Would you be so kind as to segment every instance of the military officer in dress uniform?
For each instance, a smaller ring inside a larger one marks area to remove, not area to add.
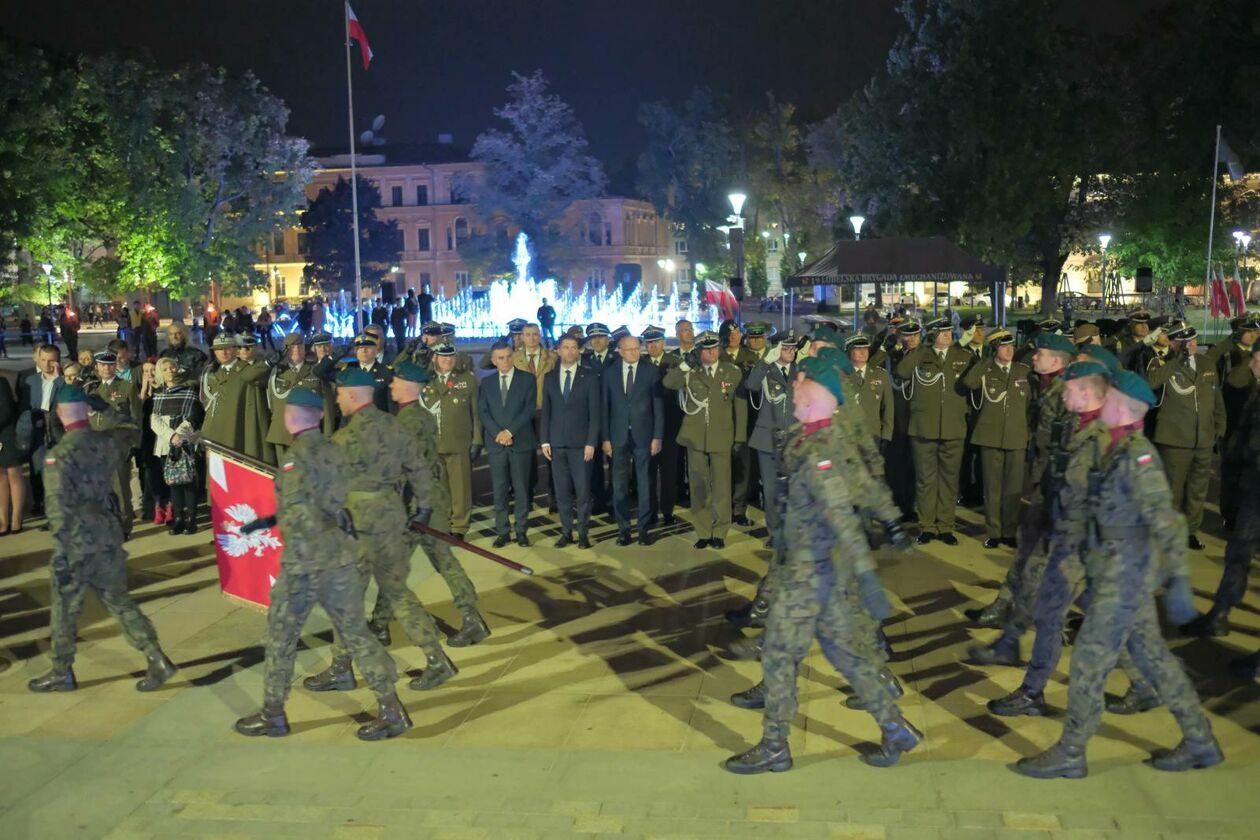
[[[606,369],[614,363],[620,361],[620,357],[609,350],[610,332],[606,324],[592,321],[585,329],[586,342],[579,363],[602,377]],[[591,513],[595,515],[610,512],[611,491],[606,468],[608,460],[601,447],[597,447],[594,457],[590,464],[590,478],[589,485],[592,504]]]
[[[452,534],[462,539],[468,531],[472,504],[471,465],[481,454],[482,429],[477,410],[478,377],[470,371],[457,372],[457,352],[451,344],[440,344],[433,348],[434,373],[420,397],[423,406],[433,413],[437,421],[437,451],[448,485],[451,509],[450,522]]]
[[[979,450],[983,473],[984,505],[987,537],[984,546],[991,549],[1003,544],[1015,547],[1025,473],[1025,458],[1028,441],[1028,423],[1031,387],[1029,379],[1032,370],[1025,364],[1014,362],[1015,338],[1008,330],[997,330],[989,336],[988,345],[994,349],[990,357],[974,364],[963,378],[963,386],[972,393],[973,405],[979,404],[970,440]]]
[[[695,548],[713,547],[720,549],[725,547],[725,536],[731,524],[731,460],[733,451],[744,447],[747,436],[746,402],[737,396],[736,391],[743,378],[743,372],[735,364],[721,357],[721,344],[718,335],[708,330],[696,338],[697,355],[667,370],[663,386],[679,393],[680,404],[685,415],[678,438],[679,443],[687,448],[693,521],[698,537]]]
[[[967,430],[967,398],[960,381],[975,361],[974,355],[958,347],[952,340],[951,325],[948,319],[940,318],[925,325],[932,342],[905,355],[896,366],[896,373],[907,385],[910,405],[909,432],[916,476],[916,503],[921,531],[918,543],[925,544],[936,538],[948,545],[957,545],[957,539],[953,532],[963,445]]]
[[[907,319],[896,325],[893,339],[896,344],[887,352],[893,389],[893,428],[892,437],[885,448],[885,471],[893,497],[903,514],[903,520],[910,521],[918,518],[915,506],[915,469],[912,455],[909,430],[910,420],[910,396],[913,392],[912,378],[901,378],[897,372],[900,362],[919,348],[922,336],[921,324],[913,320]]]
[[[754,523],[746,516],[749,503],[758,501],[760,477],[759,462],[752,457],[751,447],[744,447],[741,454],[732,458],[732,523],[746,528]],[[740,367],[746,380],[753,367],[765,351],[766,340],[774,333],[774,326],[765,321],[749,322],[744,329],[744,344],[732,347],[730,343],[739,330],[738,323],[729,320],[732,332],[726,338],[724,355]],[[749,389],[742,385],[738,393],[743,399],[748,400]]]
[[[266,441],[276,447],[278,458],[283,456],[284,450],[292,444],[293,436],[287,431],[284,410],[288,394],[296,387],[304,387],[320,395],[330,390],[320,378],[317,363],[309,360],[301,333],[295,331],[286,335],[283,344],[281,361],[273,368],[268,381],[267,392],[271,419]]]
[[[685,449],[678,444],[678,436],[684,415],[675,396],[667,394],[663,400],[664,418],[664,433],[661,452],[653,458],[654,484],[658,489],[656,509],[660,512],[662,525],[669,526],[676,522],[675,505],[686,503],[687,496],[685,456]],[[643,335],[648,354],[648,359],[660,369],[662,379],[669,368],[680,364],[686,351],[681,348],[665,351],[665,329],[658,327],[649,327]],[[690,336],[690,323],[681,321],[678,331]],[[694,342],[693,336],[687,340]]]
[[[386,412],[391,410],[389,394],[389,383],[392,378],[392,372],[380,359],[381,342],[374,336],[365,332],[355,338],[352,345],[355,359],[342,362],[342,370],[352,367],[358,367],[373,376],[377,383],[373,399],[374,403],[379,410]]]
[[[780,544],[780,508],[775,478],[781,473],[779,467],[788,428],[792,425],[792,389],[796,371],[796,359],[799,343],[794,335],[785,335],[776,343],[772,342],[762,352],[762,356],[753,366],[747,377],[745,385],[749,404],[757,413],[753,429],[749,436],[748,446],[756,452],[763,484],[764,508],[772,544]]]
[[[1197,534],[1201,526],[1210,477],[1214,447],[1226,432],[1226,415],[1220,379],[1217,369],[1197,353],[1197,332],[1194,327],[1182,325],[1168,334],[1170,344],[1167,356],[1151,359],[1145,375],[1152,389],[1161,394],[1160,407],[1156,418],[1153,439],[1159,450],[1171,490],[1174,509],[1183,512],[1186,518],[1189,547],[1193,550],[1203,550]]]
[[[419,336],[395,360],[396,364],[407,361],[432,369],[432,353],[433,347],[442,342],[442,324],[431,320],[421,328]]]
[[[1127,357],[1134,348],[1141,346],[1149,335],[1151,330],[1150,323],[1151,317],[1149,312],[1141,309],[1137,309],[1127,314],[1127,329],[1122,333],[1112,337],[1105,344],[1120,360],[1123,366],[1126,362]]]
[[[885,369],[871,363],[871,341],[864,333],[848,338],[844,346],[855,371],[848,377],[854,404],[861,412],[865,429],[878,441],[882,451],[892,438],[894,422],[894,403],[891,377]]]
[[[981,504],[984,498],[984,479],[979,447],[971,441],[979,410],[976,406],[981,405],[978,394],[973,391],[969,396],[967,419],[967,435],[964,447],[960,479],[960,496],[959,503],[969,507]],[[977,314],[961,319],[960,326],[962,331],[957,343],[960,348],[972,354],[978,362],[983,361],[985,346],[985,327],[983,317]]]
[[[134,382],[117,377],[117,356],[109,351],[94,354],[97,381],[90,386],[89,393],[104,399],[114,411],[136,423],[137,431],[131,435],[129,449],[133,450],[140,445],[139,425],[145,421],[137,386]],[[115,479],[114,491],[117,495],[120,503],[125,535],[130,536],[134,512],[131,490],[132,474],[132,457],[127,457],[119,464]],[[103,431],[104,414],[94,413],[92,417],[92,429]]]
[[[266,439],[271,420],[268,405],[267,383],[271,372],[271,366],[261,358],[256,337],[252,333],[236,335],[237,361],[233,368],[231,382],[238,394],[238,404],[242,417],[245,436],[242,452],[270,464],[276,464],[275,449]]]

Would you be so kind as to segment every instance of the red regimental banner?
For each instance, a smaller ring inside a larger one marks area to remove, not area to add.
[[[273,475],[235,459],[211,448],[207,453],[211,516],[217,562],[222,592],[228,597],[265,610],[270,604],[270,590],[280,572],[280,561],[283,545],[278,528],[269,528],[243,535],[239,527],[255,519],[274,515],[276,510]]]

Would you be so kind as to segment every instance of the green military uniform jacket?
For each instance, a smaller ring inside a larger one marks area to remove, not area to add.
[[[896,368],[898,377],[909,382],[906,386],[910,404],[908,432],[911,436],[933,440],[952,440],[965,439],[967,432],[967,397],[960,381],[975,360],[974,355],[952,344],[946,349],[943,361],[935,350],[927,344],[921,344],[918,348],[901,359]]]
[[[864,420],[866,430],[873,436],[886,440],[891,440],[893,434],[895,410],[891,375],[882,367],[873,365],[868,362],[864,369],[844,376],[846,402],[851,399],[855,408],[859,410]]]
[[[304,361],[296,366],[285,363],[274,368],[268,380],[267,393],[269,404],[270,420],[266,442],[277,445],[291,445],[293,439],[284,426],[284,414],[288,394],[293,388],[301,386],[325,395],[325,425],[328,419],[328,396],[333,388],[320,378],[315,362]]]
[[[436,405],[435,417],[437,421],[437,452],[444,455],[467,453],[472,445],[482,441],[482,429],[477,407],[478,379],[472,372],[452,372],[448,382],[442,383],[440,374],[435,374],[421,394],[421,401],[425,408],[432,410]]]
[[[410,498],[416,507],[431,508],[432,472],[424,458],[417,438],[407,432],[395,417],[369,404],[350,416],[347,423],[332,436],[331,441],[342,449],[348,463],[349,490],[348,503],[358,531],[402,534],[405,529],[403,498],[405,488],[409,488]]]
[[[1151,359],[1146,372],[1148,382],[1161,400],[1156,418],[1153,440],[1158,445],[1188,448],[1209,448],[1225,435],[1226,417],[1222,391],[1218,371],[1202,356],[1198,356],[1192,371],[1188,357],[1166,357]]]
[[[328,570],[356,563],[353,539],[336,524],[340,511],[348,507],[349,464],[343,451],[315,428],[298,435],[286,451],[275,477],[277,507],[276,516],[284,541],[281,563],[283,568],[304,572]]]
[[[679,445],[704,452],[729,453],[735,443],[744,443],[747,439],[747,401],[736,395],[743,379],[743,370],[724,357],[720,357],[714,368],[714,376],[710,377],[702,366],[684,371],[679,367],[671,366],[666,372],[662,383],[665,388],[678,391],[684,414],[678,438]]]
[[[438,456],[438,429],[436,417],[423,403],[417,401],[400,406],[397,419],[402,428],[417,440],[423,460],[429,465],[432,478],[430,497],[431,515],[429,523],[436,530],[449,531],[450,505],[450,495],[444,463]]]
[[[271,365],[259,359],[246,362],[238,361],[233,368],[232,376],[229,380],[229,388],[233,388],[238,395],[238,404],[241,415],[241,444],[239,451],[248,456],[270,464],[276,464],[274,445],[266,439],[272,418],[268,409],[266,388],[271,372]]]
[[[233,390],[226,387],[236,362],[230,365],[216,366],[204,371],[201,377],[201,397],[205,410],[205,417],[202,428],[202,436],[206,439],[225,446],[235,448],[240,436],[237,430],[240,418],[239,411],[231,394]]]
[[[910,419],[910,405],[909,396],[912,392],[910,384],[913,378],[913,371],[908,379],[897,375],[898,365],[911,353],[916,350],[906,351],[899,346],[892,349],[889,354],[894,403],[893,420],[893,435],[898,438],[908,435]]]
[[[55,555],[64,556],[73,564],[93,555],[121,554],[124,537],[117,500],[113,493],[115,475],[128,456],[131,433],[97,431],[87,427],[77,427],[66,432],[57,444],[46,453],[43,468],[47,517]]]
[[[137,447],[140,442],[139,424],[143,422],[143,410],[138,387],[135,383],[115,377],[108,382],[95,382],[89,391],[103,398],[116,413],[131,419],[136,425],[136,430],[127,443],[131,447]],[[91,427],[99,432],[114,427],[106,423],[104,414],[94,413],[90,415]]]
[[[1206,362],[1216,369],[1222,383],[1221,388],[1227,416],[1227,425],[1230,430],[1234,428],[1243,408],[1255,385],[1255,379],[1249,368],[1251,348],[1240,344],[1236,336],[1212,346],[1205,356]]]
[[[1029,425],[1033,430],[1031,453],[1033,465],[1030,475],[1034,481],[1041,482],[1051,464],[1052,457],[1062,449],[1070,438],[1070,431],[1076,427],[1076,416],[1066,408],[1063,402],[1064,383],[1061,374],[1053,376],[1047,383],[1039,374],[1033,377],[1033,422]]]
[[[974,445],[1007,450],[1021,450],[1027,447],[1029,436],[1029,411],[1031,395],[1030,368],[1022,363],[1012,362],[1005,373],[996,360],[991,358],[975,363],[963,378],[963,386],[973,393],[973,404],[980,404],[970,439]]]
[[[1087,551],[1087,527],[1090,515],[1088,493],[1091,472],[1101,470],[1104,457],[1111,445],[1110,434],[1106,425],[1099,419],[1095,418],[1074,430],[1067,445],[1067,464],[1063,481],[1057,489],[1059,517],[1052,523],[1052,555],[1061,558],[1072,557],[1083,558]]]

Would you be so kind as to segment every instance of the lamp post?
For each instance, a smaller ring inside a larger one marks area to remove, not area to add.
[[[1109,233],[1103,233],[1098,236],[1101,252],[1100,273],[1101,285],[1101,313],[1105,314],[1107,310],[1109,294],[1109,289],[1106,272],[1107,249],[1112,238]]]
[[[735,260],[735,269],[736,275],[734,284],[742,288],[744,280],[744,219],[742,215],[742,210],[747,200],[747,195],[741,192],[733,192],[727,195],[734,213],[727,218],[731,225],[728,230],[728,235],[732,254]],[[742,300],[742,291],[738,292],[732,289],[736,296],[737,300]]]
[[[52,307],[51,281],[51,275],[54,267],[52,263],[44,262],[41,267],[46,276],[47,294],[49,307]]]
[[[788,318],[788,322],[794,329],[794,298],[795,286],[789,292],[788,308],[789,306]],[[807,253],[805,250],[799,250],[797,254],[799,262],[799,270],[804,270]]]
[[[854,320],[853,322],[855,335],[859,327],[860,321],[860,302],[862,287],[860,283],[854,283]],[[849,216],[849,221],[853,229],[855,241],[860,239],[860,231],[866,220],[864,216],[857,214]]]
[[[1232,234],[1236,244],[1235,255],[1235,273],[1240,276],[1246,273],[1247,266],[1246,261],[1247,254],[1252,237],[1248,230],[1235,230]],[[1246,297],[1246,291],[1244,288],[1244,304]],[[1240,275],[1239,269],[1240,264],[1242,271]]]

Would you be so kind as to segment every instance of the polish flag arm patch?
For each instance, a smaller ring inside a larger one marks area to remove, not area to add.
[[[286,462],[282,467],[285,472],[292,471],[295,467],[295,462]]]
[[[832,467],[832,460],[824,460],[817,463],[817,470],[830,470]]]
[[[1144,454],[1139,456],[1136,460],[1139,465],[1146,465],[1152,462],[1153,456],[1149,454]]]

